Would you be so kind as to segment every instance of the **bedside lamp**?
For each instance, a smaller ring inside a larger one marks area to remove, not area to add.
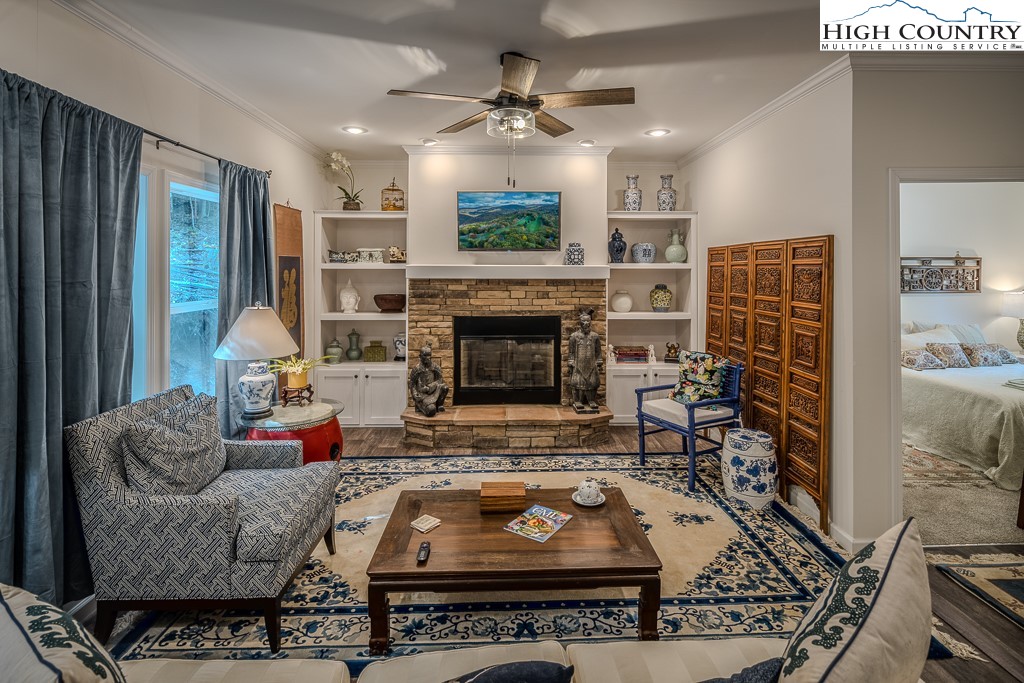
[[[256,419],[270,416],[276,376],[269,372],[267,363],[261,359],[282,357],[296,353],[299,349],[273,309],[263,306],[257,301],[256,306],[244,308],[212,356],[218,360],[253,361],[248,364],[247,373],[239,379],[238,388],[244,402],[243,418]]]
[[[1002,304],[1000,312],[1004,316],[1017,318],[1020,324],[1017,334],[1017,341],[1022,350],[1024,350],[1024,291],[1003,292]]]

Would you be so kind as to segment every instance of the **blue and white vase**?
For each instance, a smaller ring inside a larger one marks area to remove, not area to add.
[[[625,239],[619,229],[615,228],[608,245],[608,252],[612,263],[623,263],[624,255],[627,249],[627,245]]]
[[[627,187],[624,191],[624,207],[625,211],[640,211],[642,204],[642,192],[637,185],[639,176],[634,174],[626,175],[627,183]]]
[[[266,362],[258,361],[247,364],[247,374],[239,378],[238,389],[243,401],[244,407],[243,417],[250,419],[259,419],[272,415],[271,403],[276,382],[274,374],[270,373]]]
[[[657,247],[652,243],[648,242],[634,243],[631,248],[631,255],[635,263],[654,263],[657,255]]]
[[[778,468],[774,446],[770,435],[758,430],[743,428],[734,428],[726,432],[721,458],[721,467],[724,486],[728,496],[747,503],[753,508],[759,510],[771,504],[778,489]]]
[[[567,248],[564,255],[564,264],[571,266],[582,266],[585,262],[585,252],[580,242],[571,242]]]

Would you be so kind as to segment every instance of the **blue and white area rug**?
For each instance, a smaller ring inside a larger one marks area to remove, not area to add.
[[[645,468],[631,455],[560,455],[556,456],[478,456],[344,460],[337,496],[337,555],[329,556],[322,542],[283,600],[282,651],[271,656],[261,615],[239,611],[152,613],[123,635],[112,649],[119,659],[166,657],[204,659],[290,657],[342,659],[356,673],[369,661],[365,571],[400,489],[472,489],[482,481],[519,480],[544,487],[570,487],[585,478],[621,488],[663,563],[660,638],[788,635],[844,562],[833,543],[812,532],[777,502],[762,512],[725,498],[716,458],[700,459],[696,490],[688,493],[685,456],[648,456]],[[391,594],[393,656],[434,649],[553,638],[565,643],[636,638],[637,589],[614,588],[570,593],[464,594]]]

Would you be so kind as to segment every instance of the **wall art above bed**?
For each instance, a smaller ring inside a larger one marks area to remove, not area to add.
[[[900,262],[901,293],[979,293],[981,289],[981,257],[962,257],[958,250],[954,257],[901,257]]]

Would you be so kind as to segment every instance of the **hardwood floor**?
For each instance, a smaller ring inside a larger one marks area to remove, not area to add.
[[[606,444],[590,447],[562,448],[502,448],[489,451],[470,448],[443,448],[435,449],[405,446],[402,442],[403,428],[343,428],[343,457],[380,457],[434,455],[448,456],[495,453],[520,455],[558,453],[618,454],[638,452],[638,436],[636,426],[610,427],[610,440]],[[681,452],[682,439],[669,431],[647,437],[648,453],[667,452]]]

